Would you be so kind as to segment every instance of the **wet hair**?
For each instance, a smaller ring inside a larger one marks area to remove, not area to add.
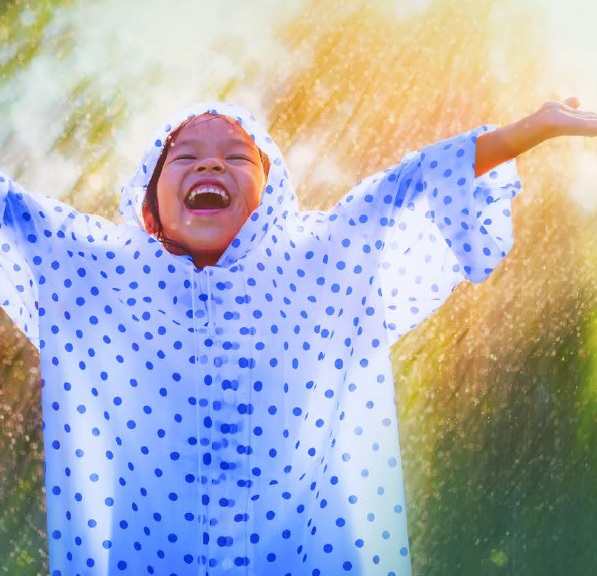
[[[147,230],[150,234],[155,234],[160,241],[178,246],[180,249],[182,247],[164,237],[162,224],[159,215],[159,207],[157,193],[157,184],[169,151],[171,147],[182,130],[186,125],[199,118],[209,116],[208,120],[219,118],[227,121],[231,123],[237,123],[225,115],[205,113],[199,116],[194,116],[182,122],[176,129],[169,133],[165,140],[164,145],[153,172],[147,187],[145,197],[143,201],[143,210],[148,212],[152,217],[154,225],[152,230]],[[267,179],[269,173],[270,163],[268,156],[257,146],[260,157],[265,177]],[[145,225],[147,229],[147,221]]]

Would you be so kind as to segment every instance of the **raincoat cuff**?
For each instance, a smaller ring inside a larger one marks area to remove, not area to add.
[[[421,170],[428,187],[429,201],[434,221],[459,262],[464,278],[474,282],[484,281],[512,247],[513,240],[511,217],[511,201],[521,189],[520,182],[514,161],[509,161],[480,177],[475,177],[475,158],[477,137],[489,131],[495,130],[496,126],[482,126],[471,131],[440,142],[421,150]]]
[[[0,213],[2,216],[2,220],[0,220],[0,225],[3,221],[3,220],[8,192],[10,185],[10,178],[0,169]]]

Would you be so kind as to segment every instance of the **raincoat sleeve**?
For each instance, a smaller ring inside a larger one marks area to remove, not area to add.
[[[35,346],[39,348],[39,288],[53,271],[52,264],[58,261],[66,243],[93,240],[101,231],[92,217],[79,213],[72,208],[51,197],[27,191],[0,171],[0,304],[4,310]]]
[[[445,301],[458,283],[464,279],[475,282],[483,281],[493,270],[512,246],[511,201],[520,190],[520,183],[514,161],[507,162],[482,177],[475,178],[474,169],[477,136],[496,128],[483,126],[470,132],[440,142],[407,156],[400,165],[382,172],[358,184],[336,207],[337,215],[353,232],[361,235],[378,262],[378,271],[385,308],[385,320],[390,342],[394,342],[418,324]]]

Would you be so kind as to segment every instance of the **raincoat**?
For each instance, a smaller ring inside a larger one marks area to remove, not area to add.
[[[511,247],[509,203],[520,187],[513,163],[474,179],[475,140],[486,126],[408,155],[402,163],[360,182],[329,212],[300,212],[280,152],[257,121],[240,107],[208,102],[182,112],[155,136],[140,168],[123,191],[122,211],[126,223],[119,225],[76,211],[53,198],[26,192],[7,177],[0,177],[0,304],[40,350],[51,576],[126,574],[332,576],[341,574],[404,576],[411,573],[397,421],[389,346],[439,306],[462,279],[483,280]],[[139,217],[142,198],[167,133],[188,116],[209,110],[235,118],[269,157],[272,165],[261,202],[216,265],[197,270],[189,256],[173,255],[143,229]]]

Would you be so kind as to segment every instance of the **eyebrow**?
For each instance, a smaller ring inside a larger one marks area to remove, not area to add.
[[[257,148],[255,144],[246,140],[238,138],[233,138],[235,139],[230,139],[225,142],[235,145],[243,145],[247,147],[252,149]],[[177,146],[194,145],[198,141],[194,139],[181,139],[183,140],[173,142],[172,146]]]

